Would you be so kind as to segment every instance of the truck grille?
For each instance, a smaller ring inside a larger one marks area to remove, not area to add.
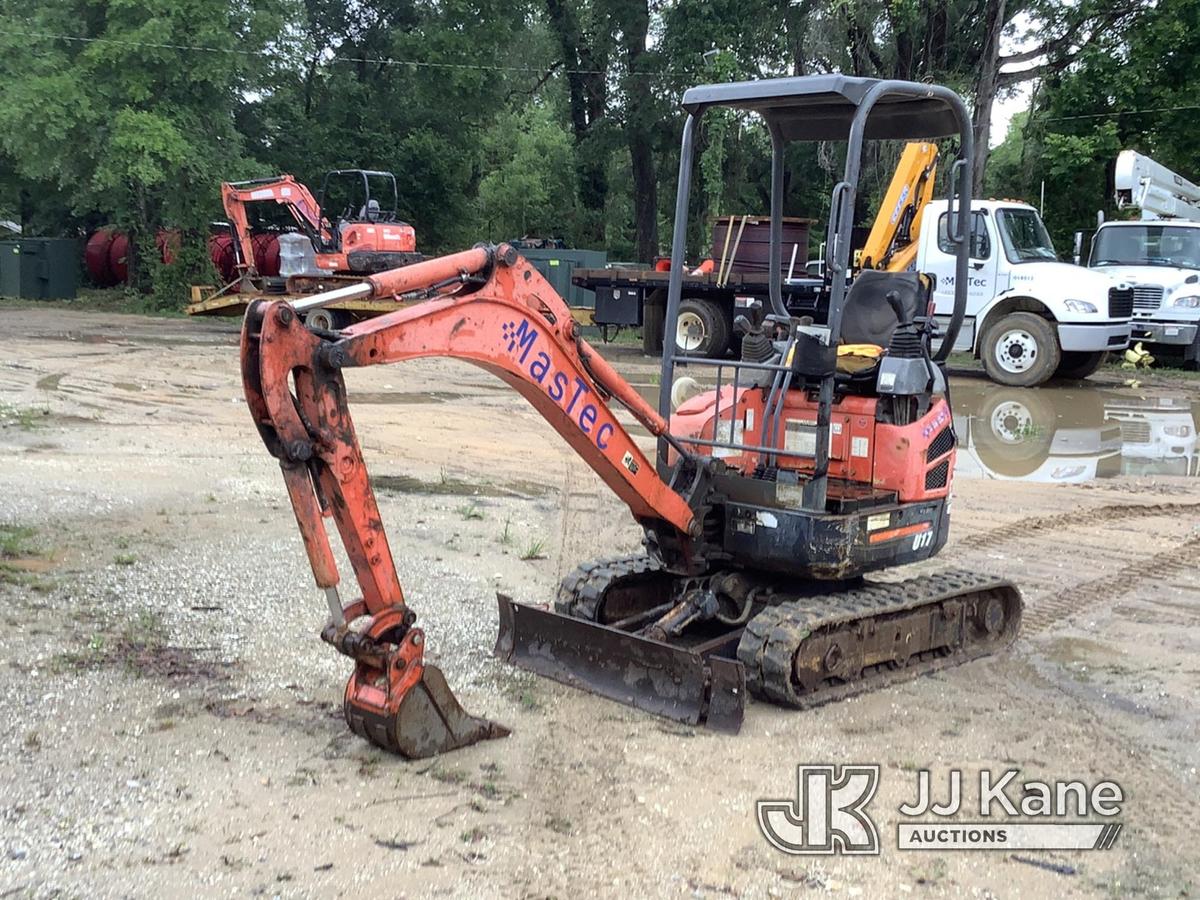
[[[1135,303],[1135,289],[1113,287],[1108,294],[1108,314],[1110,318],[1127,318],[1132,314]]]
[[[1158,310],[1163,299],[1164,287],[1155,285],[1142,285],[1133,287],[1133,309],[1140,312],[1152,312]]]
[[[1121,437],[1124,442],[1129,443],[1147,444],[1151,442],[1151,428],[1149,422],[1142,420],[1121,420],[1120,425]]]

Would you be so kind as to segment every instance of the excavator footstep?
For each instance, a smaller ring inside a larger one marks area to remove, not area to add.
[[[666,718],[729,733],[739,732],[742,723],[746,693],[744,667],[735,660],[702,654],[603,625],[516,603],[505,595],[497,594],[501,624],[494,654],[509,663],[557,681]]]
[[[466,712],[451,691],[441,670],[435,666],[426,663],[421,681],[406,694],[395,717],[385,715],[346,703],[344,712],[348,724],[355,733],[383,748],[411,759],[425,758],[487,740],[505,737],[511,732],[506,727]]]

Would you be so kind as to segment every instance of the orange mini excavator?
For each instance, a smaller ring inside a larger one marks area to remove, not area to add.
[[[249,408],[267,448],[279,461],[317,584],[326,591],[331,615],[321,637],[356,663],[343,699],[347,722],[363,738],[409,757],[423,757],[508,733],[503,727],[464,712],[438,669],[423,660],[425,636],[404,596],[347,404],[343,370],[430,356],[463,358],[493,373],[529,401],[624,502],[645,532],[645,554],[585,564],[563,580],[554,611],[517,604],[500,595],[497,655],[520,666],[661,715],[734,732],[740,727],[746,692],[789,706],[806,707],[993,652],[1016,639],[1023,603],[1012,583],[984,575],[952,571],[900,581],[867,581],[863,574],[932,557],[947,541],[955,439],[942,366],[960,326],[965,302],[971,146],[970,119],[959,96],[944,87],[830,75],[698,87],[687,90],[667,314],[668,330],[678,315],[696,120],[707,110],[722,106],[761,115],[773,143],[769,303],[739,318],[741,359],[700,359],[664,352],[659,409],[651,408],[583,338],[564,301],[511,246],[487,246],[368,276],[364,282],[294,302],[258,300],[247,311],[242,340],[242,371]],[[957,134],[960,157],[949,173],[960,196],[949,237],[959,249],[956,306],[941,335],[931,312],[931,283],[921,274],[864,271],[847,287],[849,243],[864,138],[910,139]],[[796,139],[848,141],[845,175],[833,190],[826,263],[832,275],[827,321],[791,317],[781,299],[784,148]],[[337,300],[415,294],[429,299],[337,332],[303,326],[299,315]],[[324,520],[336,523],[362,595],[344,604]],[[670,411],[670,385],[686,367],[710,388]],[[613,413],[621,404],[658,440],[651,460]]]
[[[349,169],[328,171],[323,182],[319,200],[313,197],[308,188],[290,175],[222,184],[222,203],[234,234],[240,273],[251,278],[257,276],[248,212],[248,205],[263,203],[277,204],[287,209],[298,228],[308,239],[312,248],[312,262],[316,271],[330,275],[358,275],[377,272],[410,264],[423,258],[416,250],[415,231],[411,225],[397,218],[398,193],[395,176],[390,172]],[[336,213],[326,209],[336,192],[347,204]]]

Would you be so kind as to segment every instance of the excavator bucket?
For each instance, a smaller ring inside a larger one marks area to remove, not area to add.
[[[498,593],[500,627],[494,654],[509,663],[573,687],[579,688],[660,716],[729,733],[737,733],[741,727],[746,692],[744,670],[741,663],[622,631],[611,627],[520,604]]]
[[[511,732],[504,726],[467,713],[454,695],[440,669],[425,663],[421,679],[404,697],[395,715],[386,715],[353,703],[350,699],[355,689],[355,679],[348,686],[344,713],[351,730],[372,743],[411,759],[425,758],[471,745],[481,741],[505,737]]]

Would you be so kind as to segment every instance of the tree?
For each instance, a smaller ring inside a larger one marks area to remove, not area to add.
[[[7,2],[0,9],[0,75],[7,86],[0,101],[0,149],[12,161],[16,176],[58,194],[78,218],[98,211],[111,223],[124,227],[143,248],[152,247],[158,230],[165,226],[179,228],[186,248],[202,247],[206,225],[219,205],[218,182],[242,158],[243,144],[230,113],[253,83],[260,61],[254,54],[279,27],[270,11],[215,0],[114,0],[100,7],[82,0],[61,0],[32,6]],[[167,283],[192,278],[207,264],[202,250],[184,253],[172,269],[154,265],[151,252],[133,261],[131,277],[136,285],[156,288],[160,297],[174,292]],[[219,48],[238,47],[248,51],[234,54],[207,52],[201,65],[187,46]]]
[[[1044,180],[1046,185],[1046,223],[1058,247],[1068,247],[1073,231],[1093,229],[1097,210],[1104,210],[1109,217],[1119,214],[1112,202],[1112,166],[1120,149],[1137,149],[1189,177],[1200,177],[1200,149],[1191,138],[1191,120],[1200,104],[1200,58],[1194,51],[1191,37],[1200,26],[1200,3],[1195,0],[1166,0],[1139,10],[1120,28],[1098,34],[1067,68],[1047,73],[1021,128],[1012,130],[995,153],[1000,164],[988,184],[1000,192],[1026,193]],[[1013,164],[1015,157],[1023,161],[1020,168]]]

